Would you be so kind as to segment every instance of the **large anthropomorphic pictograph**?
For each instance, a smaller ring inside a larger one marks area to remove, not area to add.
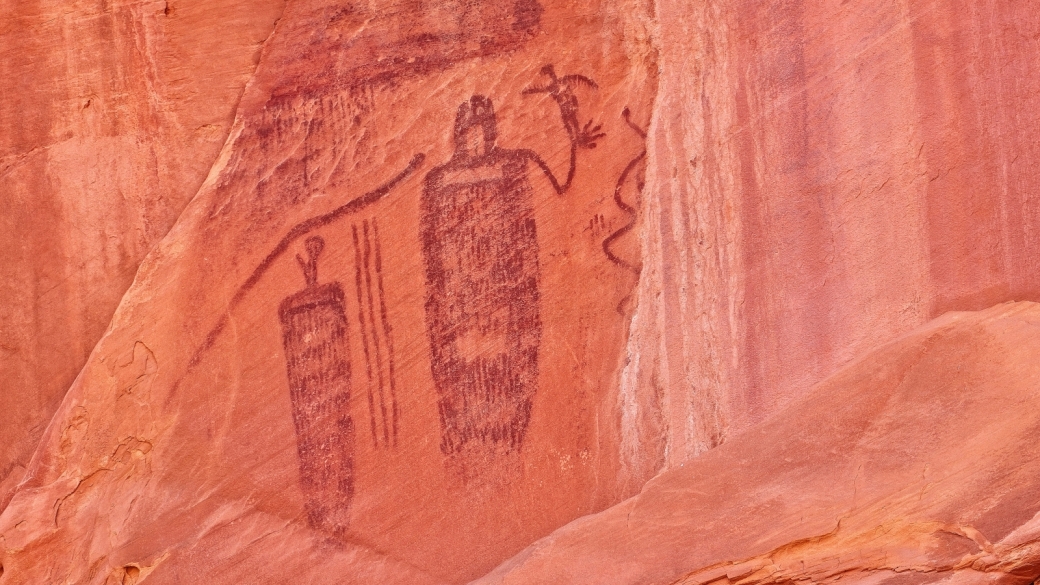
[[[595,141],[604,135],[590,122],[580,127],[577,117],[577,99],[572,90],[575,75],[558,79],[549,65],[541,71],[550,77],[550,84],[524,93],[548,92],[559,106],[570,143],[570,167],[562,184],[543,159],[529,149],[501,149],[497,144],[497,121],[492,101],[478,94],[459,105],[453,131],[454,151],[450,160],[426,174],[421,202],[422,247],[426,285],[425,307],[432,367],[442,428],[441,449],[448,457],[465,452],[510,452],[521,448],[538,382],[538,354],[543,329],[539,307],[539,250],[533,203],[534,193],[528,172],[532,163],[544,173],[558,195],[567,192],[574,178],[578,148],[595,148]],[[585,85],[595,88],[594,82],[582,77]]]

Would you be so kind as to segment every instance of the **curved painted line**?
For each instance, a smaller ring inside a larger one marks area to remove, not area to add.
[[[645,157],[647,153],[644,149],[639,155],[629,162],[619,178],[614,191],[614,201],[619,208],[629,215],[629,221],[602,241],[602,247],[605,254],[613,263],[631,271],[637,275],[641,272],[640,268],[629,263],[615,255],[610,248],[614,241],[626,234],[634,228],[637,216],[635,208],[625,203],[621,197],[621,190],[627,181],[630,174]]]
[[[396,186],[412,174],[425,161],[425,154],[419,153],[413,157],[406,168],[386,183],[367,193],[325,214],[308,219],[295,225],[280,241],[257,267],[232,298],[218,323],[211,329],[203,343],[192,356],[188,367],[189,371],[200,362],[203,354],[211,348],[228,323],[230,314],[244,298],[247,293],[255,286],[275,261],[287,251],[292,243],[312,231],[328,224],[344,216],[358,212],[383,198]]]
[[[627,107],[623,110],[622,115],[625,121],[629,127],[645,140],[647,137],[647,133],[641,128],[631,121],[630,116],[630,111]]]

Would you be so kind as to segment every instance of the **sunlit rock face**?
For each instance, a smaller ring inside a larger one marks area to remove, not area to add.
[[[1034,196],[1040,186],[1040,74],[1036,40],[1040,23],[1025,4],[1008,1],[918,1],[887,3],[848,1],[694,2],[662,0],[655,11],[662,72],[648,146],[648,175],[643,210],[644,263],[622,395],[626,404],[643,406],[623,428],[633,470],[670,468],[758,422],[868,349],[950,310],[979,310],[1007,300],[1040,300],[1040,212]]]
[[[1040,217],[1032,202],[1040,184],[1038,20],[1026,4],[1010,2],[693,2],[498,0],[19,3],[0,24],[0,67],[9,81],[0,104],[0,377],[0,580],[6,583],[252,583],[677,582],[883,579],[912,570],[963,580],[1032,578],[1028,448],[1033,306],[998,303],[1040,299]]]
[[[105,333],[49,424],[29,469],[0,519],[5,582],[129,580],[247,582],[257,579],[329,582],[461,582],[474,578],[571,519],[618,502],[631,489],[621,483],[617,388],[641,257],[635,219],[657,74],[649,7],[633,2],[563,3],[505,0],[477,3],[446,1],[374,4],[291,1],[283,8],[243,92],[221,151],[210,155],[208,175],[167,235],[144,260]]]
[[[858,359],[762,423],[734,436],[721,446],[648,482],[640,494],[606,511],[577,520],[528,548],[477,583],[632,583],[748,585],[771,583],[1031,583],[1040,573],[1040,534],[1035,433],[1040,422],[1037,353],[1040,349],[1040,304],[1009,302],[981,312],[949,313]]]

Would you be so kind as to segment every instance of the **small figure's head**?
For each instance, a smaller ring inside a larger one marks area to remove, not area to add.
[[[308,287],[313,287],[318,285],[318,258],[321,254],[325,246],[325,242],[323,238],[319,236],[313,236],[306,239],[305,244],[305,248],[309,258],[305,261],[298,253],[296,258],[304,273],[304,276]]]
[[[497,137],[496,118],[491,100],[485,96],[475,95],[459,106],[454,130],[455,154],[467,158],[479,158],[491,153],[494,148]]]
[[[305,248],[312,263],[316,263],[325,246],[325,242],[323,238],[319,236],[313,236],[306,239],[305,244]]]

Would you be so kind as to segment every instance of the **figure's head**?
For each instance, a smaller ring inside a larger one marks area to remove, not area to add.
[[[485,96],[475,95],[467,101],[459,105],[454,131],[455,150],[457,154],[463,154],[468,158],[480,157],[488,154],[493,150],[497,136],[496,118],[491,100]]]
[[[305,244],[305,248],[312,262],[316,262],[323,250],[325,246],[325,242],[323,238],[319,236],[313,236],[306,239]]]

